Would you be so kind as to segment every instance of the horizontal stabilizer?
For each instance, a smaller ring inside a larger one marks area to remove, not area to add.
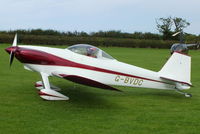
[[[181,83],[186,84],[191,86],[192,85],[190,81],[191,77],[191,57],[187,55],[176,52],[175,51],[163,67],[159,72],[160,78],[165,79],[172,81]]]
[[[94,80],[80,76],[74,75],[72,75],[58,74],[65,79],[66,79],[73,82],[89,86],[94,87],[105,89],[117,91],[121,91],[117,89],[110,86]]]
[[[187,83],[185,82],[179,81],[172,79],[164,77],[159,77],[163,79],[172,81],[184,84],[191,86],[192,86],[191,83]]]

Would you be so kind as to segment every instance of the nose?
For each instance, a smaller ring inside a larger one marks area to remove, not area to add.
[[[16,47],[9,47],[4,50],[6,51],[10,54],[12,52],[16,51]]]

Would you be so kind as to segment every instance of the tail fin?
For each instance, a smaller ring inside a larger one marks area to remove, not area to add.
[[[186,84],[190,86],[192,85],[190,79],[191,81],[191,57],[187,55],[176,52],[173,53],[173,54],[166,63],[163,67],[159,72],[161,78],[177,82],[184,84]]]

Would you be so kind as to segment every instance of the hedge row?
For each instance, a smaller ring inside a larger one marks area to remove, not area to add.
[[[147,48],[170,48],[170,46],[175,42],[173,41],[153,40],[145,40],[125,38],[113,38],[93,37],[74,37],[64,36],[46,35],[18,35],[18,43],[23,44],[30,44],[47,45],[64,45],[83,44],[90,44],[96,46],[107,46],[124,47],[128,47]],[[13,34],[0,34],[0,43],[12,43],[14,36]]]

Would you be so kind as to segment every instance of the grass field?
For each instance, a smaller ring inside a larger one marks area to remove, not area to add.
[[[16,59],[10,69],[9,66],[9,56],[4,50],[8,45],[4,44],[0,44],[0,127],[0,134],[56,134],[100,134],[170,134],[196,134],[200,133],[200,78],[200,51],[190,51],[190,55],[192,55],[192,82],[194,86],[188,92],[193,94],[193,98],[187,98],[173,91],[152,90],[139,88],[117,87],[125,92],[121,93],[103,90],[76,84],[59,78],[50,78],[50,81],[55,85],[62,88],[62,92],[71,98],[69,101],[44,101],[37,95],[37,91],[34,87],[34,83],[40,79],[39,73],[37,73],[24,70],[22,65]],[[166,61],[170,51],[166,49],[149,49],[127,48],[110,48],[101,48],[117,59],[124,62],[156,71],[158,71]],[[65,46],[56,46],[60,48]]]

